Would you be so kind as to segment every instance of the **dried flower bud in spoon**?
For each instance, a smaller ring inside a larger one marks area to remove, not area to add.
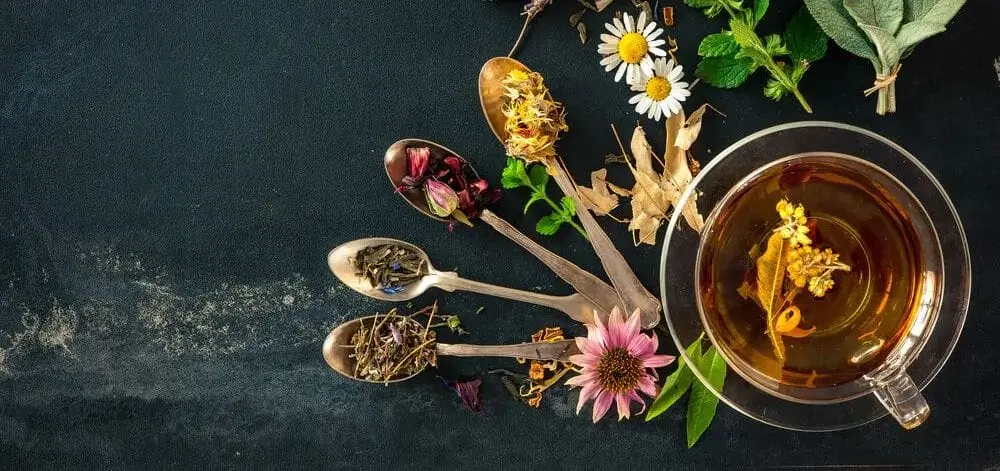
[[[406,149],[407,163],[407,173],[396,191],[423,191],[428,207],[432,213],[440,217],[453,217],[457,220],[471,226],[470,218],[478,217],[485,206],[499,200],[502,194],[499,189],[490,187],[487,181],[479,177],[468,161],[456,155],[435,155],[429,147],[410,147]]]

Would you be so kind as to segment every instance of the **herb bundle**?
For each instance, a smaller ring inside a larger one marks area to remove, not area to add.
[[[770,0],[754,0],[751,7],[743,7],[743,0],[684,0],[687,5],[703,9],[707,17],[712,18],[724,12],[730,16],[729,25],[730,29],[705,37],[699,45],[698,53],[702,58],[696,70],[696,76],[714,86],[721,88],[734,88],[742,85],[753,72],[763,67],[772,75],[762,92],[766,96],[778,101],[790,92],[809,114],[813,111],[798,87],[811,63],[825,56],[828,39],[804,7],[789,22],[782,34],[770,34],[760,38],[755,29],[769,8]]]
[[[804,0],[809,11],[826,34],[842,48],[853,54],[871,61],[875,69],[876,77],[873,86],[864,91],[866,97],[878,91],[876,111],[879,115],[896,111],[895,83],[901,67],[901,60],[907,58],[920,42],[946,30],[945,26],[964,4],[966,0]]]

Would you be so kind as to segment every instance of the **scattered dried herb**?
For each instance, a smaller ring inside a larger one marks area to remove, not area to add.
[[[472,412],[481,412],[481,405],[479,392],[482,381],[478,378],[462,381],[450,381],[442,378],[442,380],[446,386],[457,394],[465,407]]]
[[[498,188],[491,188],[486,180],[481,178],[468,161],[460,157],[452,155],[437,155],[427,147],[411,147],[406,150],[407,156],[408,171],[397,191],[405,192],[412,191],[422,191],[427,200],[428,208],[438,217],[452,217],[465,224],[471,226],[470,218],[478,217],[484,207],[497,201],[503,194]]]
[[[529,374],[526,375],[505,370],[491,370],[490,374],[500,374],[505,386],[515,399],[535,408],[540,407],[544,392],[559,382],[568,372],[573,370],[573,366],[570,362],[531,360],[517,357],[516,361],[521,364],[529,363]],[[566,339],[560,327],[549,327],[538,331],[531,336],[531,342],[553,342]]]
[[[808,10],[824,32],[842,48],[855,55],[870,60],[875,68],[876,77],[873,86],[864,91],[866,97],[878,91],[876,111],[879,115],[896,111],[895,83],[901,67],[901,60],[907,58],[919,43],[946,30],[945,26],[964,4],[966,0],[805,0]]]
[[[525,18],[522,28],[511,50],[506,57],[512,57],[520,46],[529,25],[537,15],[541,13],[544,8],[552,3],[552,0],[528,0],[524,7],[522,14]]]
[[[797,87],[810,64],[825,56],[827,39],[816,23],[803,8],[788,23],[783,34],[771,34],[762,38],[754,31],[769,7],[770,0],[754,0],[752,6],[743,8],[743,0],[684,0],[687,5],[702,9],[710,19],[725,11],[730,18],[729,25],[730,29],[704,37],[697,51],[702,58],[696,70],[696,75],[711,85],[721,88],[734,88],[742,85],[751,74],[759,68],[765,68],[771,76],[764,89],[764,95],[778,101],[789,93],[793,94],[805,110],[811,114],[812,109]]]
[[[550,177],[544,165],[534,164],[527,168],[523,160],[508,157],[507,162],[502,174],[501,184],[505,189],[526,188],[531,189],[531,196],[525,204],[523,209],[525,214],[534,203],[542,201],[549,205],[552,210],[550,214],[541,218],[536,225],[536,232],[543,235],[554,235],[564,223],[571,226],[585,238],[588,238],[586,232],[574,219],[576,212],[575,203],[568,197],[564,196],[558,203],[548,196],[547,189]]]
[[[674,26],[674,8],[670,6],[662,7],[662,19],[663,23],[667,26]]]
[[[382,244],[361,249],[351,260],[357,275],[367,279],[372,288],[378,289],[388,294],[393,294],[401,291],[408,285],[419,280],[428,273],[426,261],[417,253],[397,244]]]

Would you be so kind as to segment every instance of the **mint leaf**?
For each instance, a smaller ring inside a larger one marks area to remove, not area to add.
[[[769,6],[769,0],[755,0],[753,11],[753,24],[755,25],[760,22],[767,10]]]
[[[648,409],[645,420],[649,421],[666,411],[689,390],[694,376],[683,357],[679,357],[677,369],[665,379],[660,393]],[[700,335],[685,351],[694,364],[699,364],[702,356],[702,338]]]
[[[734,56],[724,56],[722,57],[711,57],[702,59],[696,68],[695,75],[711,85],[721,88],[734,88],[743,84],[751,73],[757,68],[752,59],[746,58],[737,58]]]
[[[532,186],[536,188],[545,188],[548,182],[549,177],[547,169],[544,165],[533,165],[528,174],[528,178]]]
[[[811,15],[826,34],[840,47],[857,56],[871,60],[877,60],[877,54],[864,33],[857,27],[856,23],[844,7],[842,1],[830,0],[804,0]]]
[[[772,34],[765,37],[765,49],[768,54],[773,57],[776,56],[787,55],[789,52],[784,43],[781,36],[777,34]]]
[[[742,8],[742,0],[684,0],[685,4],[692,7],[704,9],[704,13],[707,17],[711,18],[716,16],[720,13],[728,10],[734,12]]]
[[[567,221],[572,219],[572,217],[576,215],[576,210],[574,202],[571,198],[567,196],[563,196],[560,201],[562,215],[564,216]]]
[[[689,449],[695,444],[711,423],[715,415],[719,400],[706,386],[699,381],[694,381],[691,388],[691,394],[688,400],[688,405],[686,422],[687,442]],[[699,365],[699,370],[715,390],[721,391],[726,376],[726,365],[724,360],[714,347],[710,347],[701,359]]]
[[[527,186],[526,182],[530,182],[526,173],[524,162],[519,159],[508,157],[506,165],[502,172],[501,181],[501,186],[506,189],[512,189]]]
[[[867,24],[880,27],[888,31],[893,34],[898,30],[903,18],[904,0],[843,0],[844,6],[850,15],[855,19],[858,24]]]
[[[778,80],[770,78],[763,90],[763,95],[776,101],[777,101],[784,97],[790,90]]]
[[[542,235],[554,235],[565,221],[559,215],[553,214],[551,215],[547,215],[541,218],[536,225],[536,232]]]
[[[730,25],[734,38],[741,48],[739,53],[735,57],[739,58],[743,57],[750,58],[757,65],[762,65],[767,64],[770,60],[770,56],[761,40],[749,25],[744,22],[737,19],[730,20]]]
[[[701,42],[698,47],[698,55],[704,57],[712,57],[729,56],[734,54],[739,50],[739,46],[736,42],[731,33],[726,32],[707,35]]]
[[[535,202],[540,201],[544,201],[546,197],[545,190],[544,186],[539,190],[537,189],[532,192],[531,196],[524,206],[523,211],[526,215],[529,209]]]
[[[791,58],[796,62],[805,61],[813,62],[823,57],[827,49],[827,36],[812,17],[804,6],[788,22],[783,37]]]

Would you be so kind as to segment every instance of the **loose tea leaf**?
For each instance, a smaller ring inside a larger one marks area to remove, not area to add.
[[[691,394],[689,398],[686,423],[687,429],[687,444],[689,448],[693,447],[711,423],[715,415],[719,400],[718,396],[714,395],[701,381],[694,381],[691,387]],[[713,389],[721,391],[724,384],[727,368],[724,360],[714,347],[710,347],[700,361],[699,370],[706,378]]]
[[[358,251],[350,260],[354,267],[356,275],[363,277],[368,280],[372,288],[378,289],[389,294],[401,292],[408,285],[419,280],[428,273],[426,261],[421,255],[405,247],[394,244],[383,244],[364,248]]]

